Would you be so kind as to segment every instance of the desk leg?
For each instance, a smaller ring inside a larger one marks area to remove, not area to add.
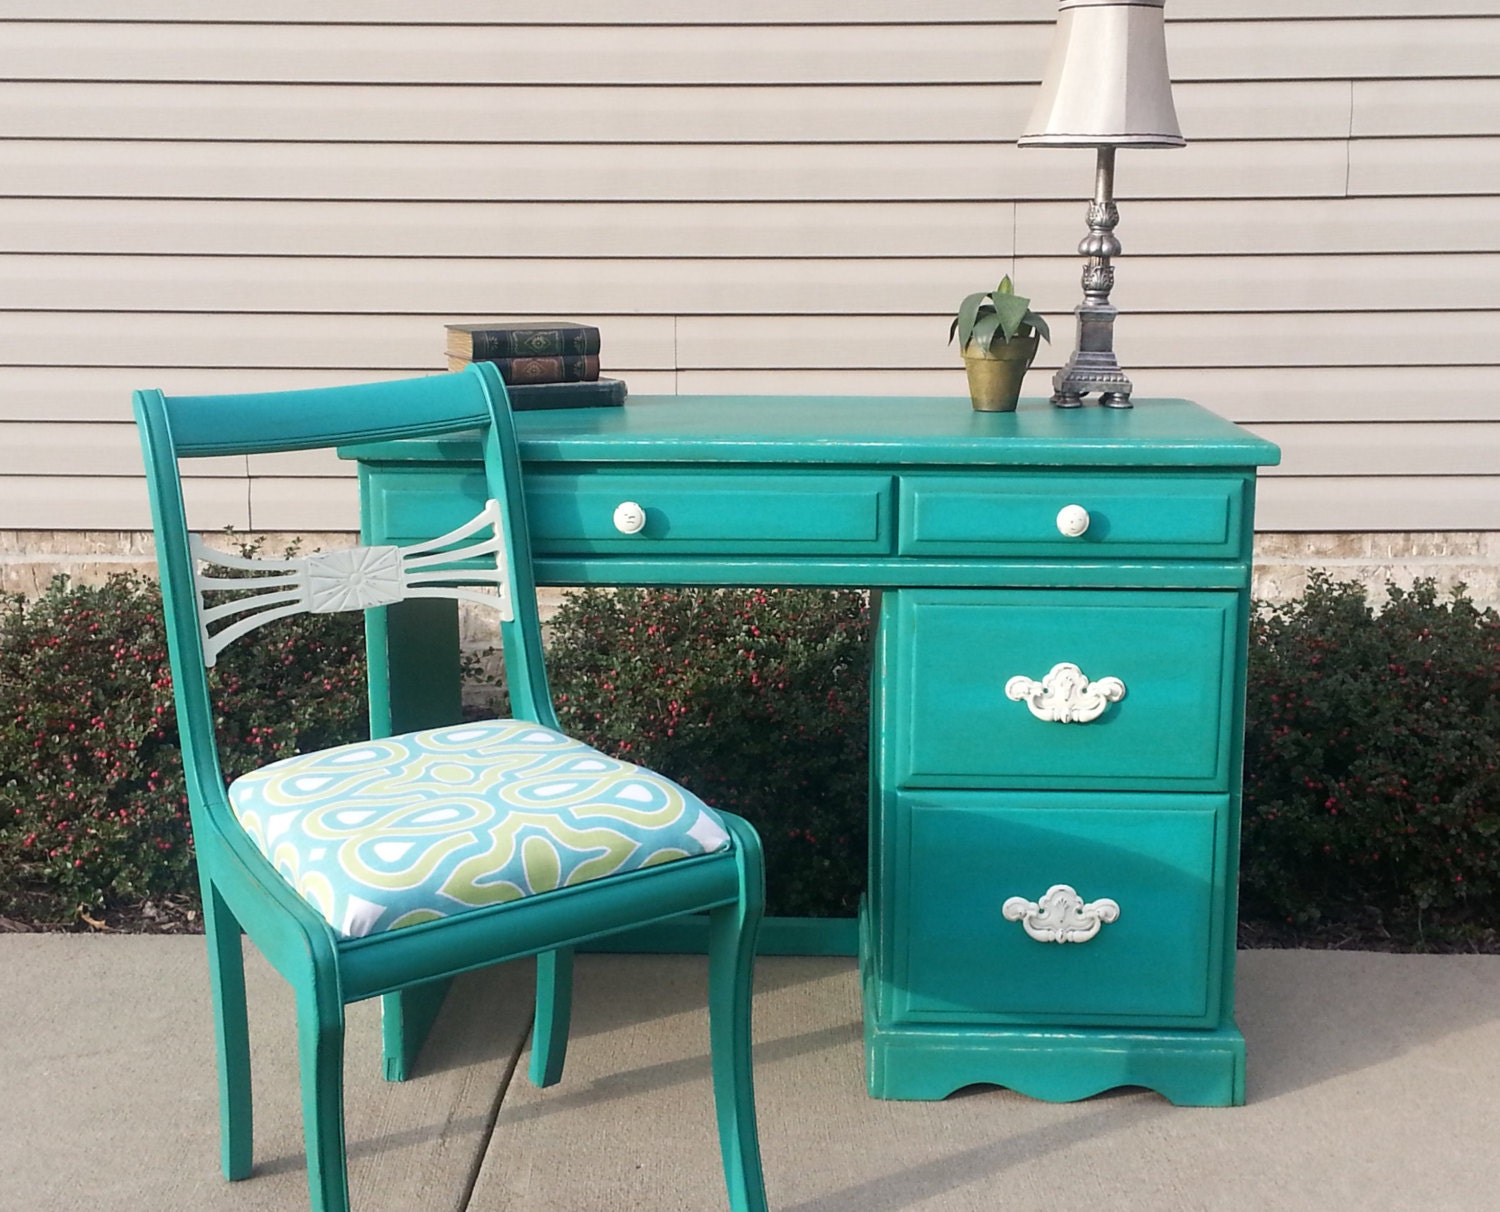
[[[441,1008],[452,978],[441,979],[410,987],[382,996],[382,1032],[384,1076],[387,1081],[405,1081],[412,1073],[418,1053]]]
[[[413,600],[366,612],[366,641],[368,661],[371,735],[378,737],[462,721],[458,617],[457,604],[442,600]],[[444,979],[383,995],[382,1026],[385,1077],[393,1081],[405,1080],[442,1004],[451,980]]]
[[[408,600],[391,606],[366,611],[366,643],[369,668],[370,721],[373,737],[462,722],[458,612],[456,602],[438,599]]]

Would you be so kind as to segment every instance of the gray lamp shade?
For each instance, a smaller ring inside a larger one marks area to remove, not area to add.
[[[1173,102],[1164,33],[1164,0],[1060,0],[1057,26],[1038,101],[1017,144],[1021,146],[1120,146],[1175,147],[1184,145]]]

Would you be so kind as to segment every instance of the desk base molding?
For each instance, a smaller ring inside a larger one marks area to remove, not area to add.
[[[1043,1101],[1072,1102],[1118,1087],[1140,1086],[1155,1091],[1177,1106],[1238,1106],[1244,1103],[1245,1048],[1242,1035],[1233,1025],[1206,1032],[1156,1032],[1111,1030],[965,1029],[881,1028],[867,987],[864,1010],[867,1085],[871,1097],[894,1100],[940,1100],[965,1087],[978,1084],[1001,1086]]]

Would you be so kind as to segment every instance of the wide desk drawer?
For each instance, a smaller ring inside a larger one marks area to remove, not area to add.
[[[987,556],[1091,558],[1233,558],[1241,554],[1245,541],[1247,481],[1236,477],[1150,476],[1015,471],[986,474],[908,474],[901,481],[899,551],[914,556]]]
[[[1228,795],[937,792],[901,794],[896,802],[897,886],[905,890],[894,942],[895,1021],[939,1023],[1023,1021],[1031,1024],[1204,1026],[1218,1021],[1223,894],[1231,832]]]
[[[663,470],[627,475],[595,470],[529,474],[526,480],[528,521],[536,551],[551,554],[627,553],[632,554],[887,554],[892,548],[893,485],[891,476],[875,474],[826,474],[787,472],[733,472],[722,474]],[[630,531],[630,506],[639,507],[640,529]]]
[[[536,555],[628,554],[633,555],[839,554],[888,555],[893,549],[893,479],[883,474],[829,474],[769,471],[684,472],[668,468],[642,468],[628,474],[588,468],[575,471],[528,472],[525,481],[528,526]],[[456,473],[440,468],[384,469],[374,476],[365,496],[371,529],[386,542],[409,542],[444,532],[470,519],[484,501],[484,478],[479,472]]]
[[[888,707],[895,724],[895,773],[900,785],[915,787],[1030,787],[1207,790],[1227,789],[1238,653],[1239,601],[1233,592],[1090,590],[912,590],[896,591],[895,679]]]

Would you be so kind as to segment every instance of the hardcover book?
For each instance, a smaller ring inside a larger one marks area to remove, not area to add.
[[[541,320],[508,323],[497,321],[447,325],[447,353],[452,356],[473,360],[493,360],[508,358],[599,355],[600,349],[600,333],[597,327],[570,321]]]
[[[494,365],[507,385],[581,382],[597,380],[600,373],[600,363],[598,355],[580,355],[503,358],[457,359],[449,355],[450,370],[456,364],[467,365],[469,361],[483,361]]]
[[[513,411],[568,408],[623,406],[628,394],[627,385],[622,380],[602,377],[589,381],[545,383],[507,384],[507,394]],[[470,364],[468,360],[449,356],[447,362],[449,371],[459,371]]]
[[[512,411],[571,408],[608,407],[622,406],[628,394],[626,384],[618,379],[603,378],[587,382],[546,384],[525,384],[506,387]]]

